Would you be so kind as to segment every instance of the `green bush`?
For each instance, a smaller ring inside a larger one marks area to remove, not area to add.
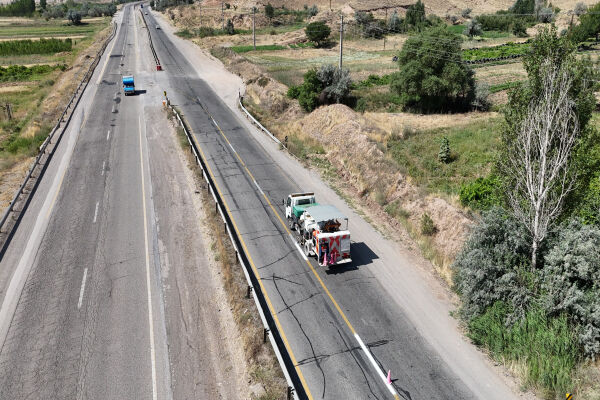
[[[501,181],[494,175],[484,178],[480,177],[471,182],[465,184],[461,187],[459,196],[461,205],[465,207],[469,207],[475,210],[484,211],[501,204],[502,200],[501,193]]]
[[[289,98],[296,99],[300,96],[301,90],[300,91],[300,86],[292,86],[288,88],[287,95]]]
[[[72,50],[72,40],[69,38],[64,40],[51,38],[52,39],[28,40],[18,40],[0,41],[0,56],[26,55],[35,54],[52,54]]]
[[[318,46],[324,45],[328,39],[331,32],[330,27],[321,21],[316,21],[318,22],[313,22],[307,25],[305,29],[305,33],[308,39],[313,42]]]
[[[515,55],[523,55],[527,53],[530,47],[529,43],[515,43],[509,42],[505,44],[497,46],[474,49],[466,49],[462,51],[462,56],[465,60],[474,61],[490,58],[494,58],[505,57]]]
[[[35,11],[35,0],[14,0],[9,4],[0,6],[0,16],[31,16]]]
[[[440,143],[440,148],[438,154],[438,160],[443,163],[449,163],[451,160],[451,153],[450,146],[448,138],[444,136],[441,140]]]
[[[531,285],[533,278],[528,274],[530,258],[530,249],[529,236],[523,225],[512,217],[502,208],[494,208],[483,213],[478,224],[474,226],[462,249],[457,256],[453,265],[455,288],[462,300],[461,314],[468,321],[482,314],[497,301],[503,301],[512,305],[514,311],[518,315],[511,315],[511,319],[520,319],[531,299],[533,289]]]
[[[584,224],[594,224],[600,227],[600,175],[597,175],[590,183],[586,194],[582,203],[582,206],[579,211],[579,216]]]
[[[431,217],[426,213],[424,213],[421,218],[420,222],[421,234],[428,236],[430,236],[434,235],[437,231],[437,229]]]
[[[577,222],[573,222],[567,226],[561,229],[553,247],[546,254],[542,276],[543,304],[546,311],[549,315],[568,315],[571,323],[577,327],[578,339],[586,356],[592,358],[600,355],[600,228],[592,225],[582,225]]]
[[[469,336],[475,344],[489,349],[495,359],[503,361],[510,360],[526,365],[525,382],[528,386],[542,386],[549,396],[562,395],[572,389],[572,381],[571,376],[578,360],[578,345],[571,325],[564,314],[548,318],[540,307],[534,306],[528,311],[523,319],[513,324],[507,324],[507,318],[513,311],[510,306],[498,300],[481,315],[476,317],[468,322]]]

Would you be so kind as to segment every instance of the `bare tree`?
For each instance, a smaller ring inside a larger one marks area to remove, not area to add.
[[[566,194],[572,189],[575,179],[574,173],[570,167],[570,156],[579,132],[579,124],[575,111],[575,104],[568,94],[573,83],[567,65],[559,67],[551,64],[549,59],[542,64],[542,89],[539,95],[531,101],[524,119],[517,132],[515,140],[510,144],[506,166],[515,183],[508,191],[508,198],[516,216],[524,222],[531,236],[532,250],[531,262],[534,269],[537,264],[538,248],[561,211]]]

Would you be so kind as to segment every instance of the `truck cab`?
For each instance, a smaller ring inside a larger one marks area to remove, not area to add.
[[[299,218],[301,217],[307,207],[317,205],[315,195],[315,194],[311,192],[309,193],[295,193],[291,194],[284,200],[285,210],[285,214],[288,221],[292,230],[296,230]]]
[[[135,93],[134,77],[132,76],[123,76],[122,81],[124,94],[127,96],[128,95],[134,95]]]

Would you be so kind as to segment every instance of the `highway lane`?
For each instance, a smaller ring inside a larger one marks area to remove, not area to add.
[[[171,42],[166,32],[155,29],[156,21],[149,15],[149,24],[157,53],[165,70],[164,77],[157,82],[164,87],[172,101],[182,109],[208,159],[210,165],[273,305],[297,364],[297,369],[305,380],[313,398],[391,398],[390,392],[357,343],[354,333],[358,334],[371,350],[381,370],[391,369],[396,379],[394,385],[401,398],[420,399],[466,399],[475,397],[466,386],[420,336],[402,310],[387,298],[385,291],[374,279],[368,267],[374,255],[365,243],[353,243],[353,267],[327,271],[313,263],[307,264],[290,239],[282,220],[281,199],[290,192],[312,189],[298,187],[291,175],[281,170],[268,153],[253,139],[244,126],[211,89],[194,71],[193,67]]]
[[[0,398],[81,399],[170,398],[170,388],[166,340],[160,310],[162,306],[158,288],[154,252],[155,229],[151,215],[152,205],[142,101],[140,96],[125,98],[118,93],[122,73],[140,69],[136,49],[137,39],[130,5],[123,9],[121,24],[93,101],[79,124],[80,130],[70,165],[61,179],[61,187],[49,210],[43,210],[38,218],[48,218],[48,226],[35,257],[0,354]],[[98,71],[91,80],[96,82]]]

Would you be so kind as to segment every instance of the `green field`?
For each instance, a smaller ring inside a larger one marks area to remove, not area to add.
[[[0,26],[0,38],[12,38],[17,37],[22,38],[33,37],[31,38],[44,37],[52,37],[78,35],[92,35],[107,24],[103,21],[96,21],[78,26],[69,25],[64,21],[51,21],[47,22],[41,19],[40,23],[7,25]]]
[[[462,185],[480,176],[486,176],[490,169],[495,157],[495,151],[499,144],[502,119],[498,118],[484,123],[476,123],[463,127],[438,129],[427,131],[413,131],[405,132],[405,138],[398,138],[388,142],[388,152],[404,172],[410,176],[416,184],[432,192],[454,195],[458,194]],[[449,140],[451,152],[451,162],[446,164],[439,162],[437,158],[441,139],[444,135]]]

